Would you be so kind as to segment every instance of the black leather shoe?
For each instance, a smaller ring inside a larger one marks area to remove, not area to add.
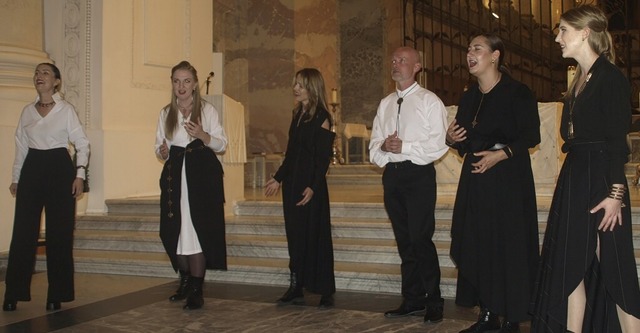
[[[330,296],[322,296],[319,303],[318,307],[321,309],[326,309],[334,307],[334,299],[332,295],[328,295]]]
[[[61,309],[61,304],[60,302],[52,301],[47,301],[46,306],[46,310],[49,311],[53,311]]]
[[[520,332],[519,327],[519,322],[515,322],[503,321],[501,329],[497,332],[500,333],[518,333]]]
[[[468,328],[459,332],[460,333],[479,333],[497,330],[501,328],[499,318],[497,314],[493,313],[486,309],[482,309],[479,315],[477,322],[472,325]]]
[[[407,306],[404,302],[396,309],[390,310],[384,313],[384,316],[388,318],[394,318],[410,316],[422,316],[425,312],[425,306]]]
[[[443,306],[444,305],[440,304],[439,305],[427,306],[424,318],[424,323],[437,323],[442,321],[443,319]]]
[[[9,300],[4,300],[3,305],[3,311],[15,311],[17,308],[17,301]]]

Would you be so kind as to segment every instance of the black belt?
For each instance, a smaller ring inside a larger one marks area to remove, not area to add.
[[[406,161],[396,162],[389,162],[388,161],[387,166],[392,168],[399,169],[406,168],[411,166],[414,165],[410,160],[404,160]]]

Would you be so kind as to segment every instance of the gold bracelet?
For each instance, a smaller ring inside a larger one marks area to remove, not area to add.
[[[614,199],[622,201],[623,197],[624,196],[621,196],[613,194],[609,194],[608,197]]]

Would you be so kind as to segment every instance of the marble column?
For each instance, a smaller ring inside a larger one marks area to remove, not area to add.
[[[35,66],[42,62],[50,61],[43,49],[43,9],[41,0],[6,0],[0,2],[0,43],[0,106],[5,105],[5,100],[30,101],[34,95],[32,78]]]
[[[4,192],[0,196],[0,252],[8,250],[12,231],[15,201],[8,193],[8,184],[10,183],[14,152],[14,135],[19,116],[24,106],[35,98],[36,94],[32,80],[35,67],[38,63],[51,61],[44,51],[43,34],[43,0],[1,0],[0,5],[0,58],[0,151],[3,157],[0,161],[0,183]]]

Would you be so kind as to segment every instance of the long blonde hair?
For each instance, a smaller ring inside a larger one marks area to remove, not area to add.
[[[590,5],[582,5],[566,11],[559,18],[564,21],[570,26],[577,30],[581,30],[587,28],[591,29],[587,40],[590,47],[597,55],[605,55],[610,62],[615,64],[615,51],[613,47],[612,37],[608,31],[608,21],[606,16],[600,8]],[[569,86],[567,96],[573,91],[577,80],[573,80]],[[578,66],[574,77],[580,77],[582,69]]]
[[[192,93],[193,100],[192,111],[190,119],[195,122],[199,121],[201,118],[201,111],[203,106],[203,102],[200,94],[199,83],[196,69],[187,61],[182,61],[172,68],[171,74],[171,79],[173,82],[173,75],[178,70],[187,70],[193,75],[195,82],[195,88]],[[178,114],[179,110],[176,97],[172,88],[171,99],[171,103],[164,108],[169,108],[169,111],[165,121],[165,134],[168,139],[172,139],[174,131],[175,131],[178,125]]]
[[[300,101],[293,110],[294,115],[304,107],[307,115],[303,121],[307,122],[313,119],[318,107],[322,107],[323,109],[328,110],[326,99],[326,91],[323,76],[316,68],[304,68],[295,73],[293,84],[295,86],[298,75],[302,80],[301,84],[305,90],[307,90],[309,101],[306,108]]]

